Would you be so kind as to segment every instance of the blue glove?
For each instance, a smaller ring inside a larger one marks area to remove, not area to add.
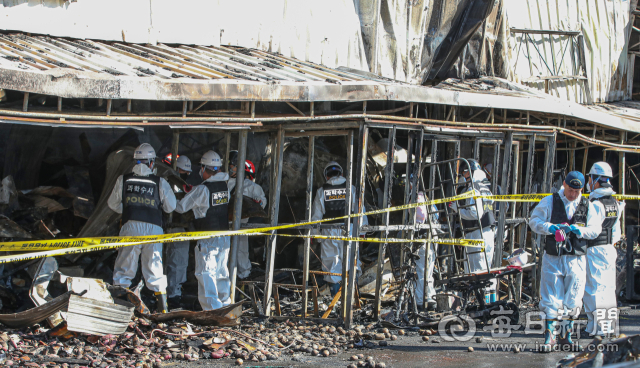
[[[560,226],[555,224],[551,225],[548,229],[551,234],[555,234],[556,232],[556,231],[560,230]]]
[[[579,236],[581,235],[581,231],[580,227],[579,227],[575,225],[571,225],[569,228],[569,231]]]

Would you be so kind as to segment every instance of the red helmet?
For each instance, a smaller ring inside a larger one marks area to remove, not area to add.
[[[163,162],[168,165],[171,165],[172,158],[172,154],[170,153],[164,157]],[[180,155],[178,154],[176,159],[180,157]]]
[[[253,180],[255,177],[255,167],[253,163],[249,160],[246,160],[245,163],[245,174],[248,175],[251,180]]]

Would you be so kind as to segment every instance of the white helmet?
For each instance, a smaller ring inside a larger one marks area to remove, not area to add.
[[[134,155],[134,159],[155,159],[156,157],[156,153],[154,149],[151,145],[147,143],[143,143],[135,149]]]
[[[343,171],[342,167],[337,163],[338,162],[332,161],[327,164],[324,169],[324,176],[327,177],[328,172],[333,171],[339,171],[341,175]]]
[[[217,168],[222,166],[222,161],[218,153],[217,153],[212,150],[205,152],[200,161],[201,164],[208,167],[212,167]]]
[[[613,177],[612,170],[609,164],[605,162],[596,162],[592,167],[589,173],[589,175],[594,175],[600,177],[606,177],[610,178]]]
[[[177,158],[177,167],[185,171],[190,172],[192,171],[191,167],[191,163],[190,159],[187,156],[183,155]]]

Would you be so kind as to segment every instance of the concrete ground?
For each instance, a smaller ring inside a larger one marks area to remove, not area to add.
[[[416,367],[435,366],[439,368],[458,367],[483,368],[556,367],[559,360],[571,354],[567,352],[556,352],[544,354],[533,351],[543,339],[541,334],[525,334],[522,330],[512,333],[510,337],[492,337],[491,332],[483,331],[482,326],[478,326],[478,332],[467,342],[449,342],[439,335],[433,335],[428,342],[423,342],[421,337],[414,333],[404,336],[398,336],[397,341],[388,341],[389,346],[370,349],[354,349],[329,358],[311,357],[307,355],[283,356],[280,360],[257,363],[246,362],[243,367],[347,367],[349,357],[356,354],[362,354],[373,357],[376,362],[383,362],[388,367]],[[621,310],[620,315],[621,332],[628,336],[640,333],[640,310],[633,306]],[[235,359],[221,359],[219,360],[202,360],[190,363],[180,362],[167,362],[162,367],[193,368],[205,366],[218,367],[233,367]],[[520,345],[522,352],[515,354],[512,347]],[[584,347],[591,339],[583,338],[579,341]],[[482,343],[475,342],[478,336],[482,337]],[[468,347],[473,347],[474,352],[469,352]],[[499,351],[491,351],[496,345]]]

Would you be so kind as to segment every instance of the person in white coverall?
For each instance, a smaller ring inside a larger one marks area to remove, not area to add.
[[[438,248],[436,243],[432,243],[430,247],[429,256],[426,262],[427,266],[427,309],[431,310],[435,309],[436,303],[434,299],[436,293],[435,291],[433,274]],[[418,308],[423,309],[424,294],[425,266],[426,244],[423,243],[417,252],[420,259],[416,261],[417,283],[415,290]],[[425,205],[416,207],[416,224],[422,224],[426,222],[428,213]],[[438,220],[437,207],[431,204],[431,209],[433,213],[429,218],[431,225],[439,226]],[[417,193],[417,202],[425,202],[426,198],[423,192],[421,191]],[[431,232],[433,239],[437,238],[437,231],[433,229]]]
[[[182,292],[181,287],[183,283],[187,281],[187,271],[189,259],[189,240],[166,243],[167,269],[167,294],[169,306],[172,309],[180,306]],[[171,223],[167,225],[167,233],[180,233],[194,230],[189,228],[189,224],[181,214],[173,213]],[[187,156],[182,155],[177,157],[177,170],[183,180],[188,178],[192,171],[191,162]],[[190,190],[189,186],[184,186],[185,192]],[[170,163],[171,156],[168,157]]]
[[[156,176],[153,169],[156,156],[155,151],[151,145],[145,143],[136,148],[134,155],[135,165],[131,173],[119,176],[108,200],[108,206],[114,211],[122,214],[122,220],[124,224],[120,230],[120,236],[135,236],[158,235],[163,234],[162,223],[162,211],[169,213],[176,209],[176,198],[168,182],[163,178]],[[115,262],[113,279],[114,285],[129,288],[138,268],[138,260],[141,259],[142,273],[148,288],[154,292],[158,303],[157,310],[164,313],[168,311],[166,294],[167,280],[163,273],[162,254],[162,244],[157,242],[152,244],[141,244],[120,248]]]
[[[194,224],[197,231],[229,231],[228,213],[229,195],[227,184],[229,177],[228,173],[221,172],[222,161],[217,153],[213,151],[208,151],[202,156],[200,174],[204,181],[195,187],[177,204],[176,211],[182,213],[192,210],[195,218]],[[195,250],[195,258],[196,264],[195,275],[198,282],[198,298],[203,310],[214,310],[230,304],[230,282],[228,266],[228,258],[230,247],[230,240],[228,236],[198,240]]]
[[[573,170],[567,176],[559,192],[543,198],[533,211],[528,224],[532,231],[543,236],[541,243],[543,250],[540,291],[541,297],[539,308],[545,315],[545,342],[539,349],[543,352],[551,352],[558,342],[564,347],[568,346],[575,350],[581,349],[572,340],[573,320],[567,321],[562,325],[559,342],[555,337],[556,319],[576,318],[579,313],[582,303],[586,278],[586,256],[587,240],[596,238],[601,231],[601,222],[593,204],[581,195],[585,181],[582,173]]]
[[[593,204],[600,222],[602,223],[602,231],[597,238],[588,242],[587,259],[587,277],[583,301],[588,320],[586,331],[592,335],[612,335],[616,337],[619,333],[617,304],[616,297],[616,268],[617,252],[614,246],[621,238],[620,218],[625,206],[625,202],[621,203],[611,196],[616,193],[609,182],[609,178],[613,177],[611,167],[605,162],[597,162],[592,167],[589,173],[589,181],[586,185],[591,192],[589,198]]]
[[[467,257],[467,262],[465,265],[465,273],[472,273],[487,272],[487,263],[491,267],[493,259],[495,238],[495,219],[493,211],[493,201],[484,199],[477,201],[471,198],[464,200],[465,205],[473,205],[465,208],[459,208],[455,201],[450,206],[452,210],[459,211],[465,229],[473,228],[477,229],[466,234],[466,239],[484,240],[484,245],[485,251],[483,252],[481,247],[464,247],[465,253]],[[471,170],[467,168],[462,172],[467,181],[467,185],[462,192],[462,194],[472,191],[477,195],[492,195],[486,175],[475,160],[468,160]],[[497,300],[496,291],[496,280],[493,279],[485,297],[485,302],[494,302]],[[482,230],[477,227],[481,224]]]
[[[324,175],[327,182],[317,190],[312,206],[312,215],[311,220],[314,221],[322,219],[346,216],[346,179],[342,175],[342,167],[336,162],[331,162],[324,168]],[[321,246],[321,259],[323,271],[342,274],[343,250],[343,241],[339,240],[323,239],[319,239]],[[336,294],[340,288],[341,276],[325,275],[324,280],[329,284],[332,297]],[[344,236],[343,231],[337,228],[320,230],[321,235],[334,236]],[[355,212],[357,202],[355,187],[352,185],[352,208]],[[368,225],[368,221],[366,216],[361,216],[361,225]],[[360,271],[360,261],[358,258],[357,269],[356,273]],[[334,223],[344,223],[344,220],[339,220]],[[353,222],[350,229],[353,230]],[[366,232],[362,232],[360,235],[366,234]]]
[[[263,209],[266,207],[267,201],[262,187],[254,182],[256,173],[254,164],[250,160],[246,160],[245,165],[245,176],[243,186],[243,195],[252,199],[260,205]],[[249,247],[248,236],[238,236],[237,271],[238,278],[243,279],[248,277],[251,272],[251,263],[249,257]],[[230,159],[234,162],[230,162],[229,167],[230,178],[228,184],[230,193],[235,188],[237,168],[235,164],[236,160],[232,160],[234,155],[230,155]],[[247,223],[249,219],[241,219],[242,223]]]

